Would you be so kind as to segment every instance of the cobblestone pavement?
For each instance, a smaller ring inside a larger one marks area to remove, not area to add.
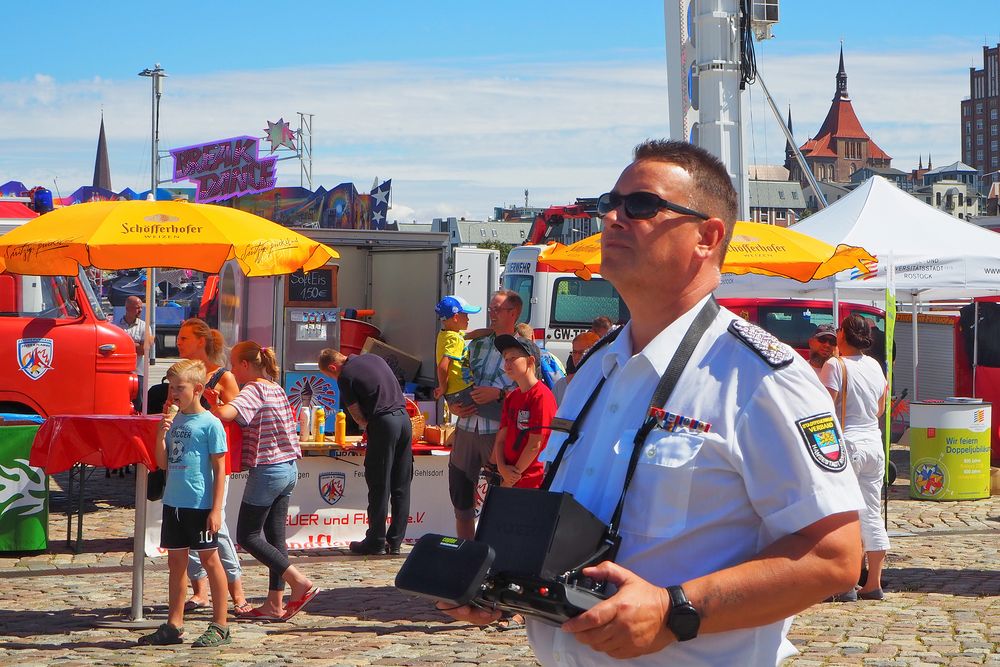
[[[287,624],[233,623],[233,644],[216,649],[193,649],[189,643],[172,647],[136,647],[141,630],[97,627],[94,621],[118,618],[130,604],[133,477],[104,479],[100,470],[86,488],[83,552],[75,555],[65,547],[64,476],[56,476],[52,485],[49,552],[39,555],[0,555],[0,582],[7,600],[0,612],[0,665],[46,665],[218,664],[231,665],[298,664],[395,665],[507,663],[535,664],[523,630],[496,632],[451,621],[426,602],[397,592],[391,583],[401,561],[398,557],[359,558],[335,549],[301,555],[294,562],[326,590],[301,614]],[[887,593],[886,601],[818,605],[798,616],[789,635],[801,653],[786,665],[864,665],[872,667],[903,665],[1000,665],[1000,498],[956,503],[938,503],[909,500],[904,476],[893,489],[889,513],[893,547],[884,577]],[[147,559],[145,585],[148,616],[159,621],[165,617],[167,574],[163,559]],[[262,593],[266,587],[266,570],[244,557],[247,594]],[[186,618],[187,637],[194,638],[208,625],[208,613],[193,613]],[[905,472],[905,450],[893,453]]]

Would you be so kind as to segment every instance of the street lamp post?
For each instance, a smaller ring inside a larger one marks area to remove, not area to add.
[[[139,76],[151,78],[152,88],[151,110],[152,115],[151,142],[151,194],[155,200],[159,179],[158,127],[159,123],[159,102],[162,95],[162,81],[167,75],[159,63],[156,63],[153,69],[147,68],[138,73]]]
[[[157,62],[152,69],[147,68],[139,72],[139,76],[151,78],[152,87],[151,108],[151,183],[149,199],[155,200],[159,181],[159,163],[158,138],[159,124],[159,104],[162,93],[162,79],[168,75]],[[139,559],[134,563],[133,574],[130,619],[134,622],[144,622],[143,609],[144,568],[145,548],[145,533],[136,530],[133,541],[133,559]],[[156,270],[150,267],[147,271],[146,290],[146,307],[152,342],[150,349],[144,357],[144,381],[148,382],[149,375],[148,366],[151,359],[155,359],[156,338],[155,333],[155,322],[156,304],[155,300]],[[146,505],[144,501],[148,482],[148,473],[140,464],[137,468],[136,482],[137,490],[136,525],[146,526]],[[144,413],[148,413],[148,396],[141,396]],[[140,392],[146,393],[146,386],[141,386]]]

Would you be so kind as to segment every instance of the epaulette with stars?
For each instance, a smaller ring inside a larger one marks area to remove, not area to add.
[[[765,330],[756,325],[739,318],[736,318],[730,324],[727,330],[758,355],[773,368],[778,369],[783,368],[792,362],[796,353],[793,349]]]

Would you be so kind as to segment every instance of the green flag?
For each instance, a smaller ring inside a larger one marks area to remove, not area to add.
[[[890,447],[891,441],[892,410],[893,374],[894,330],[896,318],[896,300],[893,292],[888,287],[886,291],[885,328],[885,345],[887,385],[886,400],[887,404],[884,411],[885,425],[885,440],[884,444],[886,465],[885,478],[887,482],[889,478]]]
[[[0,427],[0,551],[22,551],[43,550],[47,548],[48,506],[48,478],[42,470],[28,465],[32,442],[39,427],[34,425]]]

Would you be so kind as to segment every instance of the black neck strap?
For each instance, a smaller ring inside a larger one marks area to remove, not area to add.
[[[607,539],[612,550],[609,559],[613,561],[619,540],[618,533],[626,495],[635,472],[640,453],[645,440],[649,434],[660,422],[652,410],[664,407],[696,347],[720,310],[714,296],[710,296],[689,327],[660,379],[651,399],[645,419],[636,434],[620,497],[609,524]],[[553,481],[567,448],[577,440],[582,423],[601,390],[607,378],[603,376],[585,403],[576,420],[553,420],[552,430],[568,430],[569,435],[560,448],[546,475],[542,488],[547,490]]]

